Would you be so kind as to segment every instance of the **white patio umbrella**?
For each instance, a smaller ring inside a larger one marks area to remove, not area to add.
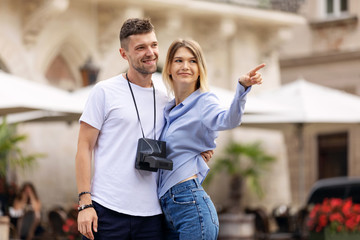
[[[29,111],[18,113],[14,113],[6,115],[6,119],[7,123],[11,123],[30,122],[70,122],[77,121],[82,113],[69,113],[59,112],[40,110],[35,110],[33,111]],[[1,117],[0,115],[0,119],[1,121]],[[3,119],[5,118],[4,116]]]
[[[25,120],[30,120],[40,116],[45,117],[45,116],[54,118],[67,115],[73,115],[78,116],[82,110],[78,105],[73,103],[74,100],[72,96],[69,92],[44,84],[39,83],[24,79],[7,73],[0,71],[0,117],[7,115],[10,122],[16,122],[10,119],[18,119],[15,121],[21,121],[21,117]],[[25,112],[30,112],[27,114],[23,113]]]
[[[331,123],[335,124],[342,123],[360,123],[360,97],[337,90],[311,83],[303,79],[300,79],[291,83],[284,85],[277,89],[256,96],[262,100],[272,102],[272,104],[281,104],[287,110],[274,113],[251,115],[244,115],[243,126],[270,128],[284,130],[286,126],[292,125],[297,127],[298,133],[299,149],[298,147],[299,161],[299,200],[301,201],[305,198],[304,169],[303,129],[305,124],[318,124]]]
[[[283,106],[284,111],[278,111],[273,114],[267,114],[252,116],[251,115],[244,117],[244,123],[254,124],[289,123],[349,123],[360,122],[360,97],[330,88],[311,83],[303,79],[298,80],[271,91],[257,95],[258,99],[264,101]]]

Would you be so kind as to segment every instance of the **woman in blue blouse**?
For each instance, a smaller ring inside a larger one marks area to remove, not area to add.
[[[201,48],[195,41],[179,39],[173,42],[168,51],[163,73],[163,79],[169,90],[173,91],[175,98],[165,108],[166,123],[160,139],[167,142],[167,158],[173,160],[173,171],[160,170],[158,193],[163,211],[166,219],[166,239],[196,240],[205,239],[217,239],[219,226],[216,210],[210,198],[200,185],[210,170],[201,157],[201,152],[216,148],[215,140],[218,131],[235,128],[240,125],[246,100],[246,96],[252,85],[262,83],[261,75],[257,71],[266,65],[262,64],[239,78],[234,99],[229,109],[220,108],[218,98],[207,90],[207,74],[205,62]]]

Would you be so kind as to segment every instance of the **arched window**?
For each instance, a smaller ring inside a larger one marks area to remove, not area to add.
[[[69,90],[73,90],[77,88],[76,79],[73,75],[70,69],[70,68],[64,58],[60,55],[56,56],[50,65],[45,75],[48,80],[50,84],[63,89]]]

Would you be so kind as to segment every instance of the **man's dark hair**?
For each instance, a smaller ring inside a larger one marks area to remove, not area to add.
[[[154,31],[154,27],[151,23],[149,19],[132,18],[125,21],[120,31],[120,41],[121,47],[127,50],[128,48],[128,37],[132,35],[148,33]]]

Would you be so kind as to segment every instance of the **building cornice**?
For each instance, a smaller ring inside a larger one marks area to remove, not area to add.
[[[180,13],[195,15],[199,16],[206,15],[211,15],[215,17],[225,17],[245,20],[249,22],[260,24],[264,26],[281,27],[289,27],[295,25],[306,23],[306,18],[296,14],[268,9],[257,8],[231,4],[220,2],[193,0],[172,1],[166,0],[124,0],[120,2],[123,5],[132,5],[139,6],[160,12],[165,11],[175,10]],[[111,3],[118,3],[120,4],[118,0],[97,0],[98,4]]]
[[[295,25],[302,24],[306,24],[306,19],[299,15],[267,9],[255,8],[230,4],[212,2],[200,1],[193,0],[188,2],[187,9],[195,13],[211,14],[220,16],[224,16],[247,20],[255,23],[267,25],[271,25],[274,27],[289,27]]]
[[[321,64],[335,62],[344,61],[355,60],[359,60],[360,58],[360,50],[356,51],[352,51],[334,52],[322,54],[316,54],[308,56],[294,57],[284,57],[280,59],[280,65],[282,68],[298,66],[306,66],[316,64]]]
[[[333,27],[350,25],[359,23],[358,22],[358,17],[355,15],[352,15],[348,16],[333,18],[322,20],[314,20],[309,22],[310,27],[314,29],[329,28]]]

